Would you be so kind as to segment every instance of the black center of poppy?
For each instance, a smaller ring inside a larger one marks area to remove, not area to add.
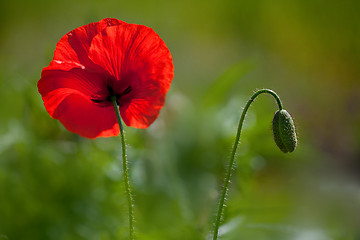
[[[123,91],[119,94],[116,94],[111,86],[108,85],[107,88],[108,92],[108,96],[104,99],[100,99],[92,98],[91,100],[96,103],[111,102],[112,102],[112,97],[116,97],[118,104],[119,104],[118,100],[123,96],[130,93],[132,91],[132,87],[130,86],[129,86]]]
[[[114,93],[114,92],[111,86],[108,85],[107,87],[110,97],[115,96]]]

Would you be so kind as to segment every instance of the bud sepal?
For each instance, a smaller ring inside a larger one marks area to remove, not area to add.
[[[282,109],[277,111],[274,116],[272,124],[272,128],[275,142],[281,151],[285,153],[294,151],[297,145],[297,139],[294,122],[291,116],[286,110]]]

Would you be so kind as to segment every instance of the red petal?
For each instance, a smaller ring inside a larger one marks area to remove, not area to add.
[[[160,111],[164,104],[164,99],[158,100],[154,98],[150,98],[148,99],[136,99],[131,102],[131,104],[120,106],[120,110],[121,116],[125,124],[132,127],[139,128],[146,128],[150,126],[156,119],[159,115]]]
[[[54,57],[52,62],[48,68],[52,68],[53,67],[57,69],[68,70],[74,67],[81,67],[90,66],[94,67],[92,63],[88,60],[88,54],[92,39],[100,32],[104,29],[110,26],[120,25],[128,23],[115,19],[108,18],[102,20],[98,22],[88,24],[75,29],[63,36],[60,40],[57,45],[54,53]]]
[[[110,73],[113,77],[113,84],[114,89],[124,89],[127,85],[132,87],[131,99],[125,103],[120,103],[120,107],[121,115],[125,123],[129,126],[140,128],[146,128],[156,119],[163,104],[165,99],[165,95],[169,89],[173,76],[173,65],[171,55],[165,44],[160,38],[152,29],[142,25],[126,24],[106,28],[100,33],[93,38],[89,52],[89,58],[94,62]]]
[[[71,131],[80,134],[81,136],[90,138],[115,136],[119,134],[119,131],[113,107],[110,103],[108,107],[100,106],[91,101],[92,97],[100,99],[107,95],[106,84],[104,80],[103,75],[99,74],[90,73],[84,70],[78,69],[73,69],[69,71],[55,70],[49,70],[43,71],[42,76],[38,83],[38,87],[39,91],[43,97],[44,105],[50,116],[61,121],[66,128]]]
[[[43,99],[48,110],[51,116],[56,119],[59,119],[68,130],[88,138],[104,137],[117,136],[119,133],[119,129],[114,110],[112,106],[106,107],[100,107],[85,98],[81,94],[77,94],[73,92],[67,92],[60,89],[47,94]]]
[[[50,92],[62,88],[70,89],[79,91],[83,94],[88,96],[88,98],[95,98],[98,96],[107,95],[106,84],[107,76],[102,73],[90,72],[89,71],[76,68],[68,71],[58,70],[43,70],[41,78],[38,83],[38,87],[39,93],[43,96],[47,95]]]

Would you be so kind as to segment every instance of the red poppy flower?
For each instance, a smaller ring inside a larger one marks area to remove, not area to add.
[[[115,136],[119,134],[119,129],[111,97],[116,96],[121,116],[126,125],[137,128],[147,128],[157,118],[165,100],[165,96],[170,87],[173,76],[173,64],[171,54],[163,41],[152,29],[142,25],[129,24],[119,20],[109,18],[74,29],[61,38],[56,47],[54,57],[49,66],[43,69],[41,78],[38,83],[38,89],[43,99],[45,107],[51,117],[60,120],[67,129],[88,138]]]

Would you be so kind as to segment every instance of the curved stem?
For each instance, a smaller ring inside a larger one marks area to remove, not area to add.
[[[255,99],[257,96],[263,93],[267,93],[270,94],[276,99],[279,109],[282,110],[282,105],[281,101],[279,97],[274,91],[267,89],[262,89],[254,93],[248,101],[243,110],[238,126],[237,134],[236,137],[232,151],[226,175],[225,180],[223,187],[218,209],[215,223],[214,230],[213,240],[216,240],[218,237],[218,232],[221,221],[222,212],[224,207],[225,199],[228,193],[228,187],[232,173],[235,155],[240,138],[240,136],[245,116],[251,104]]]
[[[125,186],[127,197],[129,212],[129,232],[130,240],[134,239],[133,234],[134,236],[134,229],[133,222],[134,224],[133,209],[133,199],[130,186],[129,179],[127,163],[126,148],[124,131],[121,119],[119,109],[117,105],[116,98],[116,96],[112,96],[111,98],[117,118],[118,124],[119,124],[120,132],[122,147],[122,159],[124,179]]]

